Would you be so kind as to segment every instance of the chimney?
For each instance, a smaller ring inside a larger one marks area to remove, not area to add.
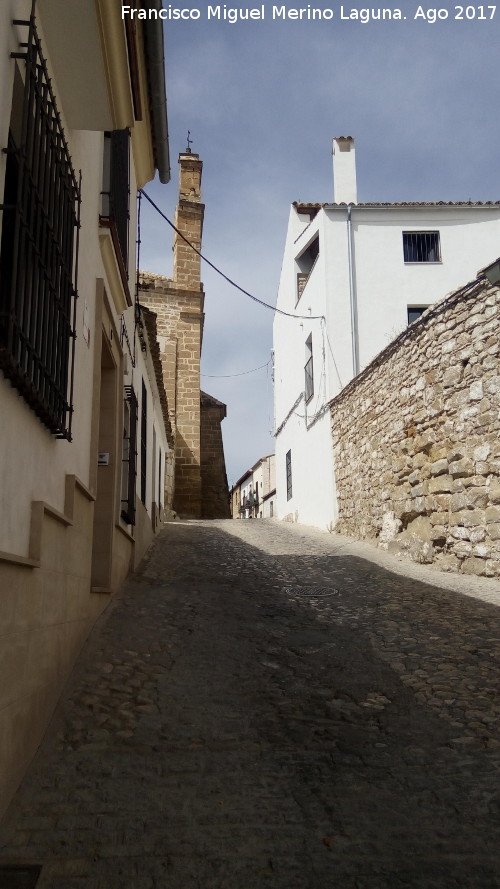
[[[353,204],[357,203],[356,169],[355,158],[355,141],[353,137],[350,136],[346,137],[334,137],[332,146],[334,181],[334,203],[340,203]]]

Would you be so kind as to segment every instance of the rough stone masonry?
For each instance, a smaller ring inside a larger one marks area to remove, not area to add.
[[[331,406],[334,463],[339,513],[336,531],[364,539],[377,538],[381,546],[407,553],[415,562],[435,562],[442,569],[470,574],[500,576],[500,373],[499,340],[500,291],[480,275],[475,281],[429,308],[334,399]]]

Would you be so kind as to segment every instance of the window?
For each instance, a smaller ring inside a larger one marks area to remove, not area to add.
[[[404,263],[433,263],[441,261],[439,232],[435,231],[429,231],[425,232],[420,231],[416,232],[403,232]]]
[[[301,297],[319,254],[319,238],[318,234],[309,245],[300,255],[296,260],[297,272],[297,282],[296,305]]]
[[[144,380],[142,380],[141,409],[141,500],[144,505],[146,504],[146,489],[147,467],[147,394]]]
[[[72,399],[75,333],[76,278],[80,198],[80,186],[76,179],[33,15],[29,21],[26,42],[12,57],[24,61],[23,70],[16,64],[8,143],[4,194],[2,236],[0,247],[0,367],[47,428],[57,437],[71,440]]]
[[[160,447],[159,452],[158,475],[158,507],[161,514],[163,502],[162,489],[162,452]]]
[[[129,237],[129,204],[130,188],[129,175],[130,135],[128,130],[119,130],[105,133],[102,203],[101,219],[106,220],[110,225],[117,253],[121,254],[125,271],[128,265]]]
[[[291,450],[289,450],[286,455],[286,475],[287,497],[288,502],[292,497],[292,477],[291,454]]]
[[[422,314],[429,306],[408,306],[407,310],[408,324],[409,325],[419,318]]]
[[[124,406],[124,432],[122,458],[122,484],[121,517],[127,524],[135,525],[135,517],[136,478],[137,468],[137,430],[138,408],[137,399],[133,387],[126,385],[125,390],[126,398]]]
[[[304,369],[305,379],[305,399],[307,403],[314,394],[313,363],[312,338],[312,333],[306,341],[305,347],[306,349],[306,361]]]

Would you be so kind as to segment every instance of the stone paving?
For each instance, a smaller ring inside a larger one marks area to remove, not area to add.
[[[375,889],[496,889],[500,886],[500,682],[499,585],[492,581],[446,577],[419,566],[401,565],[385,554],[322,532],[269,521],[172,523],[162,531],[140,571],[130,579],[99,622],[83,652],[43,744],[0,830],[0,865],[42,864],[36,889]]]

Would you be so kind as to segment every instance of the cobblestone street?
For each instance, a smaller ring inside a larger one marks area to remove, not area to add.
[[[170,523],[159,535],[141,571],[131,578],[98,623],[78,663],[43,744],[0,830],[0,865],[35,864],[43,867],[35,889],[356,889],[492,889],[500,888],[500,591],[497,581],[447,575],[400,562],[370,547],[303,527],[264,521]]]

